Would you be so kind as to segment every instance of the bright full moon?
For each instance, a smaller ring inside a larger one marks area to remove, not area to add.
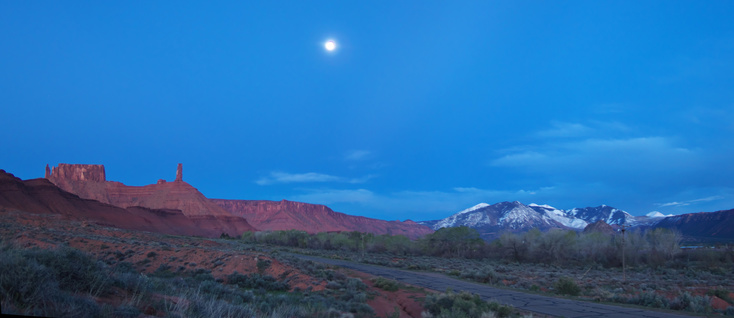
[[[336,42],[333,40],[329,40],[325,42],[324,46],[327,51],[334,51],[336,48]]]

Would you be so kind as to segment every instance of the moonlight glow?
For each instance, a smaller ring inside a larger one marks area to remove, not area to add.
[[[333,40],[329,40],[324,43],[325,50],[330,51],[330,52],[335,50],[337,45],[336,46],[336,42]]]

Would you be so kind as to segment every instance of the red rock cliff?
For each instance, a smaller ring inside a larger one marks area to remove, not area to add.
[[[216,237],[230,229],[217,225],[220,221],[215,218],[193,219],[184,215],[180,210],[173,210],[151,209],[140,207],[123,208],[91,200],[85,199],[61,189],[46,179],[21,180],[0,169],[0,219],[2,211],[13,210],[35,213],[58,214],[68,219],[94,222],[102,225],[134,230],[149,231],[177,235],[194,235],[212,237]]]
[[[404,235],[413,239],[433,232],[430,228],[411,221],[388,221],[349,215],[342,213],[336,212],[323,205],[311,204],[284,200],[280,201],[250,200],[235,200],[209,199],[233,214],[246,218],[255,227],[262,230],[288,230],[292,229],[301,230],[311,233],[334,231],[358,231],[379,234]]]
[[[75,194],[83,198],[95,200],[123,208],[128,208],[137,206],[153,209],[172,209],[179,210],[189,218],[198,220],[207,226],[213,227],[231,235],[239,235],[243,232],[255,229],[243,218],[236,216],[211,202],[195,188],[182,180],[182,165],[178,164],[176,182],[158,182],[154,184],[143,186],[128,186],[121,183],[105,180],[104,169],[103,165],[61,164],[57,167],[54,167],[48,180],[64,190]]]

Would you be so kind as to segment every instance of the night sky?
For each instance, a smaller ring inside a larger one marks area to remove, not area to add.
[[[0,146],[0,168],[24,179],[43,177],[45,164],[71,163],[104,164],[108,179],[131,185],[148,185],[161,178],[173,181],[177,163],[183,163],[183,178],[210,198],[288,200],[325,204],[339,212],[384,219],[437,220],[481,202],[516,201],[551,205],[561,209],[607,204],[639,216],[654,211],[670,214],[734,209],[734,1],[258,1],[199,3],[176,1],[1,1],[0,6]],[[330,52],[323,47],[327,40],[335,40],[337,48]]]

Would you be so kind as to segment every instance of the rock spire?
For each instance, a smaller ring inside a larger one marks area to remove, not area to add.
[[[175,182],[178,182],[183,181],[182,178],[182,163],[178,163],[176,174]]]

